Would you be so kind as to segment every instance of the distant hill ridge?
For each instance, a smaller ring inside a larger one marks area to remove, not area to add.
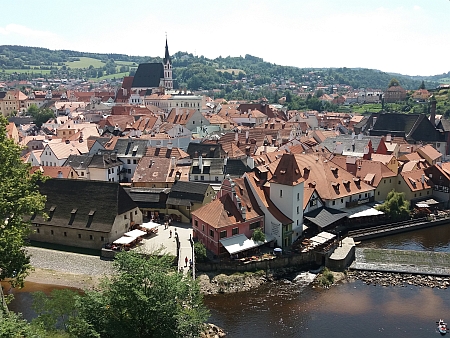
[[[211,59],[185,52],[178,52],[173,55],[174,76],[180,85],[193,90],[202,89],[209,90],[219,88],[233,80],[238,80],[253,86],[260,86],[284,81],[288,88],[288,79],[296,83],[305,83],[311,87],[324,86],[330,86],[335,84],[348,85],[354,88],[374,88],[385,89],[392,77],[396,77],[405,89],[417,89],[423,79],[426,83],[427,88],[434,88],[437,84],[450,82],[450,73],[426,77],[417,77],[383,72],[378,70],[361,68],[323,68],[317,69],[282,66],[267,62],[261,58],[247,54],[243,57],[219,57]],[[0,79],[11,79],[15,77],[25,79],[37,74],[52,76],[75,76],[89,78],[101,77],[106,75],[122,77],[133,73],[132,65],[147,62],[160,62],[161,57],[140,56],[112,53],[95,53],[66,50],[51,50],[47,48],[7,45],[0,45],[0,52]],[[104,64],[90,62],[86,59],[75,69],[73,61],[80,61],[79,58],[90,58],[100,60]],[[17,75],[10,75],[16,71]]]

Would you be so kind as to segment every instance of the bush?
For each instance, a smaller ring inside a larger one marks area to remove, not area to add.
[[[334,276],[332,272],[327,268],[325,268],[320,276],[319,275],[318,282],[319,286],[323,287],[327,287],[331,286],[334,282]]]
[[[265,240],[265,235],[261,228],[257,228],[253,231],[252,238],[255,242],[264,242]]]

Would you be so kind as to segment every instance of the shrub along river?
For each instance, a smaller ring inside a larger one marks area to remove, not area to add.
[[[228,337],[322,337],[326,336],[337,337],[406,337],[411,338],[438,335],[435,322],[440,318],[450,321],[450,292],[445,289],[412,286],[404,287],[387,287],[368,285],[360,281],[344,282],[327,289],[320,289],[283,279],[263,286],[257,289],[236,294],[205,296],[205,302],[211,312],[210,322],[220,326],[228,333]],[[439,251],[450,252],[450,224],[386,237],[361,243],[361,246],[379,248]],[[40,284],[29,283],[30,289],[16,293],[16,299],[11,305],[11,309],[23,312],[26,318],[31,318],[34,314],[29,310],[31,297],[28,291],[54,288]]]

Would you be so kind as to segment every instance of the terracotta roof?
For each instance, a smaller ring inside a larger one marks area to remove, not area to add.
[[[147,149],[145,156],[147,157],[151,157],[168,158],[174,157],[177,159],[185,158],[189,158],[189,154],[182,150],[182,149],[175,147],[169,149],[166,147],[154,147],[149,146]]]
[[[187,122],[197,110],[196,109],[182,108],[172,108],[172,109],[167,117],[166,121],[170,123],[176,124],[185,125]]]
[[[418,153],[422,154],[422,156],[426,155],[427,156],[433,161],[434,161],[442,157],[442,154],[433,147],[434,146],[428,145],[424,145],[426,146],[423,146],[418,149],[417,150]]]
[[[396,177],[396,173],[392,172],[386,165],[380,162],[371,160],[356,159],[353,161],[349,161],[349,158],[344,156],[335,156],[330,160],[356,177],[367,183],[374,187],[377,187],[382,179],[390,177]]]
[[[78,178],[78,175],[73,170],[70,166],[36,166],[32,167],[31,172],[33,173],[37,171],[41,171],[44,176],[47,176],[53,178]],[[70,172],[73,172],[74,177],[70,177]]]
[[[423,169],[418,169],[420,170],[416,170],[405,172],[400,173],[406,183],[410,189],[412,191],[416,191],[428,189],[432,188],[434,184],[433,183],[426,175]],[[423,179],[423,184],[422,182]]]
[[[192,215],[197,217],[206,223],[215,228],[219,228],[228,226],[233,225],[239,223],[243,221],[241,213],[237,208],[237,207],[232,200],[229,194],[226,194],[219,198],[211,202],[192,212]]]
[[[283,154],[283,155],[278,163],[277,167],[275,171],[272,176],[271,182],[279,184],[286,185],[294,186],[304,181],[302,176],[301,171],[293,154]]]
[[[252,187],[252,191],[256,192],[260,200],[267,209],[280,223],[285,224],[289,224],[293,222],[290,218],[285,215],[274,205],[270,198],[265,192],[263,187],[259,184],[260,182],[257,177],[255,172],[245,173],[244,177],[248,185]]]

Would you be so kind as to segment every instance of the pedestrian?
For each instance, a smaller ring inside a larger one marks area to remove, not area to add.
[[[185,267],[187,267],[188,262],[188,258],[186,255],[185,262]]]
[[[170,230],[170,234],[169,238],[173,237],[172,236],[172,230]]]
[[[192,259],[189,259],[189,266],[191,270],[193,266],[193,264]]]

